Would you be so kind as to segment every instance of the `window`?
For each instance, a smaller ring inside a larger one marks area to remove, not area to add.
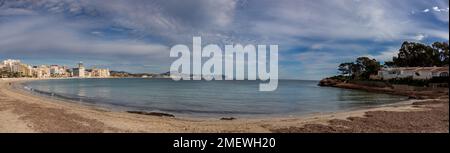
[[[442,77],[448,77],[449,75],[449,73],[447,72],[442,72],[442,74],[441,72],[439,76]]]
[[[392,75],[400,75],[400,71],[396,70],[391,71],[387,72]]]

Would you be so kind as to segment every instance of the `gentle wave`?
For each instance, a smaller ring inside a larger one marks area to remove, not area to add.
[[[258,92],[258,82],[250,81],[181,81],[177,82],[166,79],[76,79],[72,80],[68,79],[66,80],[45,80],[26,82],[24,88],[36,93],[56,98],[85,103],[103,106],[108,106],[124,110],[151,111],[158,111],[172,113],[180,115],[199,116],[221,116],[225,115],[240,116],[288,115],[298,115],[321,112],[332,112],[356,108],[377,106],[401,101],[406,99],[405,97],[352,90],[333,88],[316,87],[317,82],[311,81],[285,80],[280,80],[279,89],[274,92]]]

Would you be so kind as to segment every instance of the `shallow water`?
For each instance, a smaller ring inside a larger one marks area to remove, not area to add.
[[[279,80],[278,90],[271,92],[259,92],[259,81],[174,81],[170,79],[154,79],[130,78],[128,79],[70,79],[29,81],[24,84],[27,90],[33,89],[35,92],[57,98],[68,99],[74,101],[81,102],[124,110],[153,111],[159,111],[184,116],[204,117],[227,116],[273,116],[302,115],[320,112],[333,112],[368,107],[372,107],[401,101],[407,99],[407,97],[352,90],[317,86],[318,81],[284,80]]]

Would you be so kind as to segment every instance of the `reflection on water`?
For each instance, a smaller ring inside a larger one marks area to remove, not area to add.
[[[382,94],[370,93],[361,91],[324,87],[318,87],[317,82],[313,81],[280,80],[278,89],[273,92],[259,92],[259,82],[255,81],[180,81],[176,82],[169,79],[69,79],[67,80],[45,80],[29,82],[27,85],[35,89],[48,92],[52,92],[70,99],[78,99],[82,101],[87,102],[124,108],[128,110],[161,111],[177,114],[198,116],[225,115],[245,116],[266,115],[275,115],[306,114],[316,112],[327,112],[380,105],[405,100],[405,97]]]

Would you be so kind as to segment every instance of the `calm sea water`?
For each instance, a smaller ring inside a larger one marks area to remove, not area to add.
[[[259,92],[259,81],[174,81],[170,79],[148,79],[134,78],[132,79],[80,79],[46,80],[34,81],[25,83],[25,88],[28,89],[32,88],[34,91],[57,98],[62,98],[71,100],[75,102],[82,102],[124,110],[154,111],[165,112],[180,115],[203,117],[226,116],[268,116],[301,115],[320,112],[332,112],[367,107],[372,107],[395,102],[406,100],[405,97],[352,90],[317,86],[317,81],[279,80],[279,85],[277,90],[273,92]]]

